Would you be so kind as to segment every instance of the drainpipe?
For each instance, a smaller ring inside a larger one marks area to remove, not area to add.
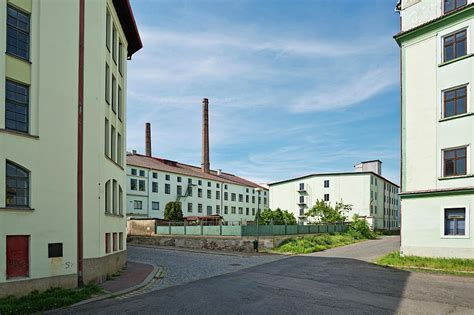
[[[85,0],[79,0],[79,58],[78,63],[79,67],[78,72],[78,138],[77,149],[78,147],[77,156],[77,277],[78,275],[77,282],[80,288],[84,285],[83,276],[83,136],[84,88],[84,42],[85,20]]]

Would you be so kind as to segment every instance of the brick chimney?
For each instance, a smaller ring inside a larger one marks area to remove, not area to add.
[[[202,159],[201,168],[202,172],[206,173],[210,173],[209,147],[209,128],[208,105],[208,100],[209,99],[205,98],[202,101],[202,113],[203,117],[202,134]]]
[[[151,157],[152,156],[151,143],[151,125],[150,123],[146,123],[146,141],[145,154],[147,157]]]

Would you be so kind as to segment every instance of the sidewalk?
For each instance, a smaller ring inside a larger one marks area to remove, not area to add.
[[[151,274],[151,278],[153,278],[154,274],[153,272],[155,267],[151,265],[143,263],[128,261],[126,270],[122,271],[119,276],[111,280],[109,280],[101,284],[100,286],[105,292],[114,294],[115,295],[131,291],[139,288],[141,284],[146,285],[149,281],[144,282]]]

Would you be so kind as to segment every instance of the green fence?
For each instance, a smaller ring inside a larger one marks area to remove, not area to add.
[[[348,226],[344,224],[325,224],[303,225],[249,225],[227,225],[205,226],[204,225],[196,226],[177,225],[177,223],[173,223],[173,225],[163,226],[157,226],[156,230],[156,234],[163,235],[195,235],[224,236],[254,236],[258,235],[263,236],[291,235],[306,234],[328,233],[335,232],[345,232]]]

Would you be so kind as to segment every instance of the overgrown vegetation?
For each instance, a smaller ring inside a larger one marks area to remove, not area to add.
[[[40,312],[57,308],[68,306],[89,298],[100,293],[101,289],[95,285],[91,285],[84,288],[76,290],[71,290],[59,288],[52,288],[42,293],[36,291],[26,296],[17,298],[12,296],[6,298],[0,299],[0,314],[4,315],[9,314],[28,314]]]
[[[404,269],[412,269],[425,271],[438,272],[461,275],[467,275],[474,276],[474,259],[443,258],[436,258],[413,256],[407,256],[401,257],[399,250],[378,258],[375,262],[380,265],[389,266]]]
[[[260,212],[260,216],[256,215],[255,220],[256,223],[258,218],[259,225],[268,225],[272,224],[277,225],[284,225],[285,223],[289,225],[293,225],[297,224],[297,221],[293,214],[286,210],[282,210],[279,208],[273,211],[270,209],[265,209]]]
[[[334,208],[328,203],[322,200],[316,200],[315,205],[311,209],[306,212],[306,216],[314,218],[317,222],[324,223],[341,223],[346,221],[347,217],[347,213],[352,210],[352,205],[345,204],[341,202],[337,202]]]
[[[274,249],[274,251],[282,253],[301,254],[321,251],[332,248],[351,244],[368,239],[373,239],[377,236],[371,231],[370,232],[369,226],[366,220],[358,217],[359,216],[354,216],[353,221],[346,232],[338,233],[328,233],[312,236],[294,238],[284,241],[281,245]]]
[[[164,214],[164,218],[165,220],[174,221],[182,221],[183,219],[183,214],[181,206],[181,203],[177,201],[171,201],[166,204]]]

